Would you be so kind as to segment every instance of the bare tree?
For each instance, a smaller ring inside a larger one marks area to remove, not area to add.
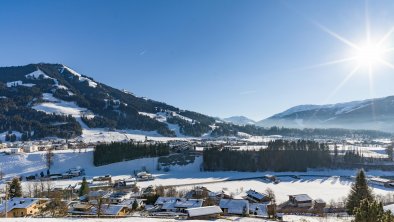
[[[103,200],[100,196],[97,200],[96,209],[96,213],[98,218],[100,218],[103,213]]]
[[[62,196],[60,192],[53,192],[50,197],[50,201],[46,206],[44,209],[44,210],[49,212],[50,213],[52,217],[63,217],[67,215],[67,212],[68,208],[66,202],[62,201]]]
[[[33,197],[33,184],[31,182],[27,182],[27,186],[28,194],[29,197]]]
[[[39,192],[40,194],[39,187],[39,183],[38,182],[34,182],[33,185],[33,194],[35,198],[39,197]]]
[[[42,197],[43,196],[45,189],[45,184],[43,180],[41,179],[39,183],[39,187],[38,185],[39,191],[39,195],[37,196]]]
[[[167,196],[171,197],[175,197],[177,195],[177,191],[175,187],[172,186],[168,187],[166,194],[167,192]]]
[[[48,149],[45,155],[46,163],[47,168],[50,169],[50,168],[53,163],[53,157],[54,155],[52,149]]]
[[[265,191],[269,199],[272,203],[276,203],[276,197],[274,192],[271,188],[267,188]]]
[[[276,213],[276,198],[274,192],[271,188],[267,188],[266,191],[265,191],[268,197],[271,202],[267,207],[267,211],[269,218],[274,217],[275,217]]]
[[[45,187],[46,185],[47,197],[51,196],[50,195],[50,193],[52,189],[53,185],[53,184],[50,180],[46,180]]]
[[[156,187],[156,194],[159,196],[165,196],[165,188],[162,186],[160,185]]]
[[[5,173],[1,167],[0,170],[0,180],[4,180],[3,179],[5,175]]]

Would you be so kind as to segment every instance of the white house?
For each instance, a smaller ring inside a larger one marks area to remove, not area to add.
[[[312,201],[313,201],[311,197],[308,196],[310,195],[304,194],[298,194],[296,195],[289,195],[289,201],[293,206],[298,207],[304,207],[308,208],[312,207],[313,203]]]
[[[34,144],[28,143],[26,145],[25,143],[22,147],[24,152],[27,153],[37,152],[38,150],[38,146]]]
[[[10,154],[18,154],[23,153],[23,149],[18,147],[19,148],[10,148],[8,149]]]

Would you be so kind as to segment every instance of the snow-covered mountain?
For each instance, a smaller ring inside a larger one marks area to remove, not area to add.
[[[244,116],[232,116],[230,117],[221,119],[223,120],[223,121],[231,123],[242,126],[245,125],[254,125],[256,123],[255,121]]]
[[[14,67],[0,67],[0,130],[0,135],[5,135],[9,132],[19,132],[17,139],[33,139],[51,136],[65,138],[84,137],[88,132],[102,138],[103,131],[121,134],[137,131],[145,135],[150,135],[172,137],[197,137],[231,135],[236,135],[239,131],[252,134],[255,129],[249,128],[244,130],[242,126],[236,127],[232,124],[217,120],[216,118],[195,112],[181,109],[170,105],[143,97],[139,97],[125,90],[119,90],[99,82],[88,76],[79,73],[73,69],[63,64],[52,64],[40,63]]]
[[[272,116],[256,123],[256,125],[268,127],[269,126],[278,126],[298,128],[335,128],[358,129],[365,129],[378,130],[390,132],[394,132],[394,96],[389,96],[389,97],[342,103],[323,105],[302,105],[293,107],[285,111]]]

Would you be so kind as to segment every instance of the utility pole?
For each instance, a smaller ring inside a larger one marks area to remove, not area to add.
[[[5,208],[4,215],[5,213],[5,218],[7,218],[7,206],[8,202],[7,204],[8,200],[8,189],[7,185],[8,185],[6,182],[5,187]]]

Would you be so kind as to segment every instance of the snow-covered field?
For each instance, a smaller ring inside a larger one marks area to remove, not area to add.
[[[337,148],[340,153],[342,153],[349,150],[354,150],[359,152],[364,155],[363,156],[367,157],[382,158],[386,158],[388,157],[385,150],[385,147],[381,146],[367,146],[351,145],[347,145],[337,144]],[[334,145],[330,145],[330,150],[334,151]]]
[[[305,173],[294,173],[286,172],[282,173],[264,172],[200,172],[200,165],[202,161],[202,157],[197,157],[194,163],[184,166],[172,166],[169,172],[156,171],[157,158],[147,158],[117,163],[98,167],[94,167],[92,163],[93,152],[90,148],[79,153],[71,151],[55,151],[54,160],[54,164],[51,169],[51,173],[63,173],[71,168],[80,167],[85,169],[87,178],[90,179],[95,176],[110,174],[116,179],[125,178],[129,178],[134,170],[139,170],[144,166],[155,175],[156,179],[152,181],[139,182],[138,185],[144,187],[151,185],[176,185],[180,190],[191,188],[196,185],[202,185],[213,191],[225,191],[232,194],[236,197],[242,197],[248,189],[253,189],[257,191],[263,192],[269,187],[275,192],[278,202],[282,202],[287,200],[289,194],[297,194],[304,193],[308,194],[313,198],[321,198],[327,202],[334,201],[340,201],[348,194],[352,180],[349,178],[357,173],[353,170],[334,170],[312,171]],[[0,156],[0,168],[10,177],[17,175],[33,175],[42,171],[46,173],[45,152],[37,152],[37,153],[14,155],[4,155]],[[260,177],[266,174],[273,174],[278,176],[281,181],[278,185],[259,179],[250,179],[254,177]],[[81,181],[81,177],[68,180],[53,181],[53,186],[64,186],[73,185]],[[384,195],[392,193],[391,189],[380,186],[374,186],[374,193]],[[375,171],[371,171],[366,174],[377,176],[394,176],[394,172]],[[301,179],[294,179],[288,175],[298,175]],[[226,181],[229,179],[244,179],[246,180]],[[23,182],[23,187],[26,189],[27,182]]]

